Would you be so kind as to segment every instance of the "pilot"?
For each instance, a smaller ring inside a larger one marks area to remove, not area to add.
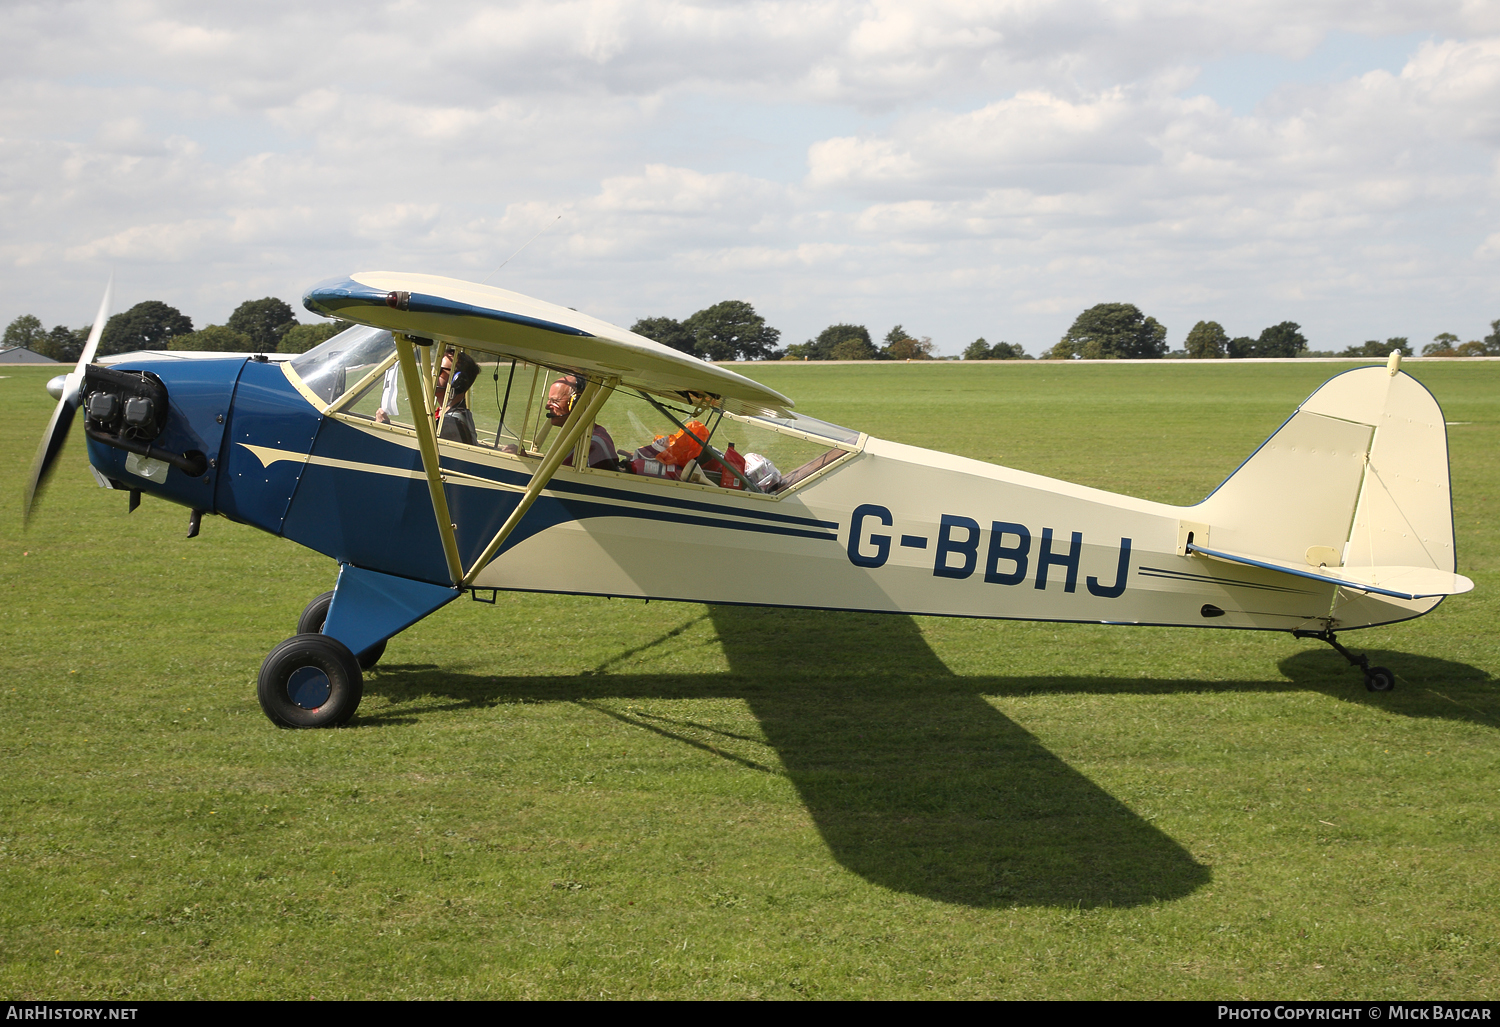
[[[472,412],[468,407],[467,393],[479,376],[479,365],[467,352],[458,352],[456,357],[451,347],[442,359],[435,390],[440,406],[446,392],[451,389],[452,393],[439,433],[440,438],[472,445],[479,444]]]
[[[569,414],[581,397],[585,386],[585,381],[581,376],[569,375],[555,381],[550,387],[546,402],[546,411],[552,426],[560,427],[564,425]],[[616,448],[610,435],[600,424],[594,423],[589,453],[589,467],[618,471],[619,466]],[[562,463],[566,466],[573,466],[573,455],[569,454]]]

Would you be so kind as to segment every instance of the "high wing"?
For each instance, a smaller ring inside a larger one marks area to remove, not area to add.
[[[576,311],[506,290],[437,276],[390,272],[362,272],[318,283],[304,296],[304,305],[313,312],[423,338],[431,338],[506,357],[618,379],[622,385],[660,393],[704,393],[720,397],[725,408],[740,414],[785,417],[794,405],[791,399],[746,377]]]

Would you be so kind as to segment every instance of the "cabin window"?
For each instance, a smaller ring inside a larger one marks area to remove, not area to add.
[[[547,390],[560,373],[550,368],[458,347],[458,352],[467,352],[479,366],[478,378],[463,397],[473,422],[477,446],[511,452],[537,453],[539,440],[543,449],[549,428],[546,424],[545,401]],[[337,403],[338,411],[347,416],[409,428],[414,427],[413,410],[422,407],[420,402],[414,407],[407,393],[406,382],[393,351],[382,363],[347,368],[344,376],[353,389]],[[434,345],[427,354],[429,374],[440,368],[444,349]],[[445,396],[435,393],[435,407],[441,409]],[[446,443],[454,440],[440,437],[439,442]]]
[[[776,472],[770,493],[781,494],[791,490],[822,470],[856,450],[861,437],[860,433],[811,418],[797,417],[782,419],[757,418],[726,414],[717,432],[725,445],[732,440],[741,453],[757,453],[768,459]]]
[[[470,352],[480,365],[479,379],[468,394],[468,405],[474,417],[480,445],[512,452],[536,453],[538,440],[546,441],[543,427],[546,423],[545,404],[547,392],[560,373],[547,367],[479,352]]]
[[[752,419],[774,425],[784,427],[793,431],[827,439],[832,442],[844,445],[857,446],[861,438],[861,432],[794,412],[785,418],[777,418],[765,417]]]
[[[330,403],[358,384],[365,376],[394,355],[394,342],[390,332],[363,325],[350,328],[293,359],[290,364],[307,388],[325,402]]]
[[[606,402],[596,421],[612,438],[621,463],[621,472],[748,492],[760,491],[772,495],[782,494],[855,449],[861,434],[809,419],[822,433],[813,438],[792,419],[773,420],[741,416],[676,400],[651,396],[622,385]],[[708,446],[726,456],[725,461],[701,453],[695,442],[684,434],[689,428],[694,436],[706,433]],[[744,477],[735,474],[725,463],[741,470]]]
[[[591,468],[703,486],[770,495],[783,495],[856,450],[862,441],[862,433],[802,415],[774,418],[751,417],[726,412],[674,396],[657,396],[619,385],[605,403],[595,423],[610,437],[617,455],[617,468]],[[347,417],[412,429],[422,400],[411,402],[389,332],[360,325],[344,332],[290,362],[308,389]],[[474,434],[438,431],[440,445],[457,441],[510,454],[540,457],[555,440],[545,407],[548,391],[564,371],[457,347],[475,360],[480,371],[465,396]],[[418,356],[432,389],[446,346],[437,343]],[[574,466],[587,465],[591,434],[585,434],[576,446]],[[703,450],[689,434],[701,437],[725,459]]]

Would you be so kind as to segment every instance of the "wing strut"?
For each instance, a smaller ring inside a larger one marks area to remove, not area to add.
[[[560,467],[564,459],[573,452],[584,429],[592,424],[603,403],[613,391],[619,379],[611,378],[602,384],[588,380],[583,394],[564,424],[562,436],[555,441],[541,462],[520,501],[494,537],[461,580],[462,586],[469,586],[477,575],[495,555]]]
[[[420,451],[450,579],[456,587],[463,581],[462,565],[444,491],[437,449],[431,399],[415,360],[411,337],[398,332],[393,334],[400,365],[413,411],[413,420],[418,438]]]

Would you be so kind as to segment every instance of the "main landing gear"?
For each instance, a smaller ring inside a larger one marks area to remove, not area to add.
[[[274,648],[263,663],[258,680],[258,699],[267,717],[278,726],[300,728],[331,727],[343,724],[352,717],[362,697],[362,672],[354,655],[338,640],[314,633],[299,633]]]
[[[1336,650],[1352,665],[1359,667],[1363,671],[1365,688],[1372,692],[1382,692],[1391,691],[1395,686],[1395,677],[1392,671],[1383,667],[1370,667],[1368,656],[1364,654],[1354,655],[1336,640],[1334,632],[1330,629],[1324,629],[1320,631],[1295,630],[1291,633],[1298,639],[1307,638],[1316,639],[1326,642]]]
[[[308,604],[299,618],[297,629],[298,633],[317,633],[321,632],[335,593],[330,590],[318,596]],[[383,654],[388,640],[382,640],[356,655],[361,669],[368,670],[375,666]]]
[[[329,590],[310,602],[298,620],[297,634],[274,648],[264,661],[258,679],[258,698],[266,716],[278,726],[298,728],[332,727],[342,725],[352,717],[361,700],[363,687],[362,672],[375,666],[387,646],[383,639],[356,655],[337,639],[321,634],[335,592]]]
[[[280,726],[325,727],[346,723],[359,705],[363,686],[362,674],[380,659],[390,638],[463,594],[464,590],[343,564],[340,569],[337,590],[319,595],[304,610],[298,624],[298,634],[274,649],[263,664],[258,685],[259,698],[267,717]]]

